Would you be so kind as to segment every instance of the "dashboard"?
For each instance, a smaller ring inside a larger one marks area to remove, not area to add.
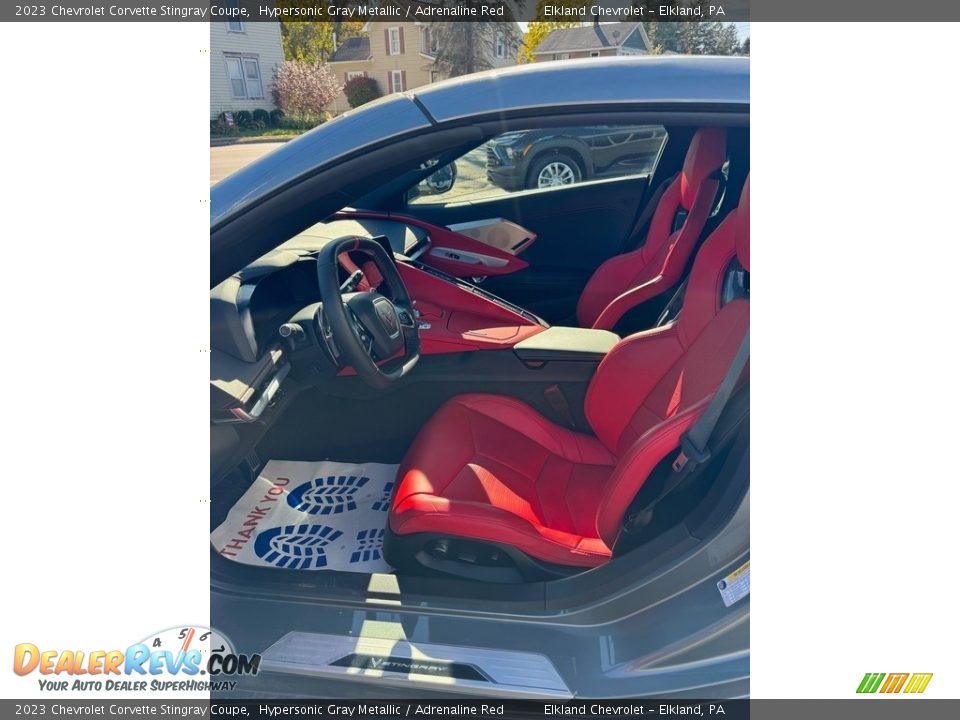
[[[213,347],[247,362],[253,362],[265,351],[277,328],[303,306],[319,300],[315,259],[317,252],[330,241],[343,236],[386,237],[393,251],[412,259],[420,257],[430,246],[430,236],[426,230],[395,221],[374,219],[339,219],[314,225],[286,242],[219,285],[211,293],[211,342]]]
[[[258,418],[259,405],[270,401],[296,359],[278,334],[279,328],[320,301],[316,261],[319,251],[330,242],[345,236],[370,237],[389,245],[397,261],[397,269],[416,306],[422,354],[450,353],[509,347],[547,327],[542,320],[462,279],[476,274],[512,272],[527,265],[513,254],[455,231],[410,218],[350,210],[308,228],[217,285],[211,292],[211,379],[213,416],[246,422]],[[359,290],[375,289],[390,297],[391,290],[374,265],[363,252],[339,255],[341,283],[361,270]]]
[[[280,247],[312,247],[316,249],[331,240],[347,235],[355,235],[372,238],[379,237],[386,237],[394,252],[413,259],[417,258],[425,252],[430,243],[430,234],[427,229],[395,220],[365,217],[339,218],[325,223],[320,223],[297,235]]]

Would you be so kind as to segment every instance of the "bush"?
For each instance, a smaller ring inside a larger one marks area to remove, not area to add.
[[[375,79],[363,76],[365,77],[358,77],[348,80],[343,87],[343,91],[352,109],[376,99],[382,95]]]
[[[269,124],[274,127],[278,127],[282,124],[285,114],[283,110],[279,108],[277,108],[270,111],[269,116]]]
[[[261,127],[266,127],[270,122],[270,112],[259,108],[252,111],[252,118],[253,122]]]
[[[245,110],[241,110],[234,113],[234,119],[238,128],[243,129],[247,128],[251,125],[253,117],[249,111]]]
[[[299,61],[286,61],[275,70],[273,96],[275,104],[287,114],[295,116],[301,123],[306,122],[308,118],[321,118],[324,114],[324,108],[336,98],[343,86],[332,71],[324,64]]]

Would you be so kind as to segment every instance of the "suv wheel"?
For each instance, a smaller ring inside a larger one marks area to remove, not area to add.
[[[578,163],[567,155],[561,154],[543,156],[533,164],[528,177],[528,189],[556,187],[578,183],[583,177]]]

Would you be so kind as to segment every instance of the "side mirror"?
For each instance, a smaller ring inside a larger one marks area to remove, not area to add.
[[[457,174],[457,167],[456,162],[452,162],[442,167],[423,180],[423,183],[429,191],[429,194],[443,194],[451,190],[456,182]]]

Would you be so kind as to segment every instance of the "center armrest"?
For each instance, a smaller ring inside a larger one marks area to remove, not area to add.
[[[599,361],[619,342],[620,337],[614,333],[606,330],[553,326],[514,345],[513,350],[522,361]]]

